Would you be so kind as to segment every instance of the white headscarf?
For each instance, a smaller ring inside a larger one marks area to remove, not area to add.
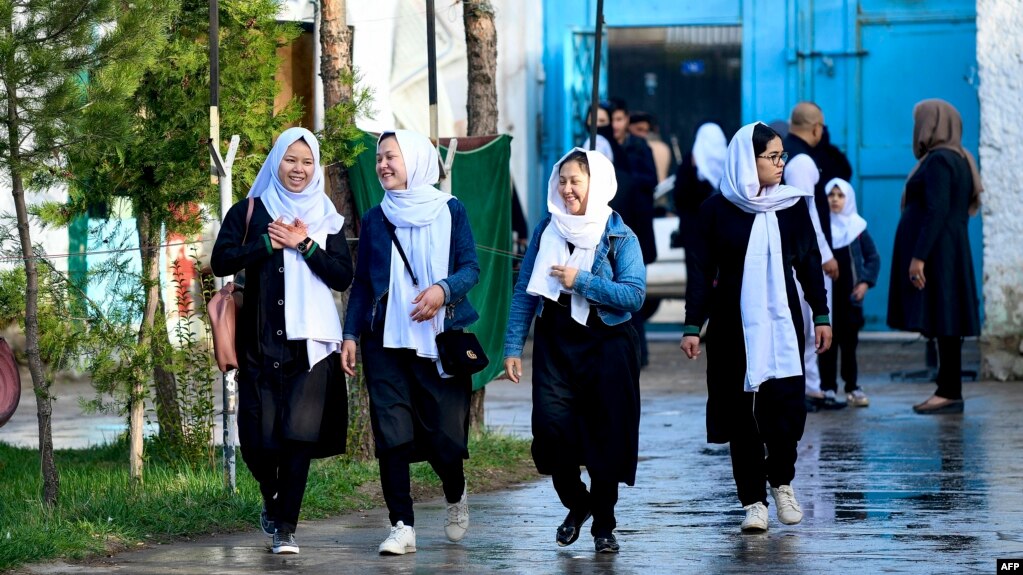
[[[727,143],[725,135],[720,127],[714,123],[705,123],[698,128],[692,151],[693,159],[699,179],[708,182],[717,190],[723,173],[725,160],[727,155]]]
[[[776,211],[790,207],[811,194],[792,186],[774,185],[761,189],[753,147],[752,138],[757,122],[742,127],[731,140],[720,186],[723,196],[744,211],[755,215],[745,256],[740,302],[746,357],[745,390],[755,392],[764,381],[802,375],[801,354],[788,303],[780,233]]]
[[[322,248],[328,235],[341,232],[344,220],[325,193],[323,172],[320,162],[318,141],[310,131],[297,127],[284,131],[278,138],[256,177],[248,196],[259,197],[273,220],[281,219],[289,225],[297,218],[306,224],[309,236]],[[288,340],[306,340],[310,370],[321,360],[334,352],[339,352],[342,340],[342,330],[331,290],[307,265],[297,250],[283,249],[285,297],[285,328]],[[280,165],[289,147],[301,138],[312,152],[315,165],[312,179],[303,191],[295,194],[285,188],[278,175]]]
[[[614,161],[614,155],[613,150],[608,140],[603,135],[597,134],[596,139],[595,150],[601,153],[613,163]],[[590,146],[590,139],[587,137],[582,146],[583,149],[589,150]]]
[[[845,203],[841,212],[837,214],[831,211],[830,215],[833,248],[845,248],[858,238],[867,228],[867,222],[858,214],[855,193],[850,183],[840,178],[834,178],[825,185],[825,192],[829,194],[834,187],[838,186],[845,195]]]
[[[407,181],[405,190],[386,190],[381,205],[384,215],[396,228],[396,235],[420,284],[415,287],[397,249],[392,242],[389,287],[383,342],[385,347],[415,349],[419,357],[437,360],[436,334],[443,330],[445,311],[439,310],[432,321],[415,323],[410,316],[416,305],[412,303],[419,293],[448,276],[451,229],[451,213],[446,204],[453,197],[433,187],[439,180],[439,154],[429,139],[419,133],[407,130],[395,130],[382,133],[377,144],[388,134],[394,134],[401,151],[406,170]]]
[[[586,325],[589,314],[589,304],[586,298],[563,287],[560,281],[550,275],[551,266],[562,265],[576,268],[582,271],[591,271],[595,257],[595,250],[604,233],[613,210],[607,205],[617,192],[617,181],[613,165],[608,158],[600,152],[574,148],[555,164],[549,181],[547,206],[552,220],[542,234],[538,251],[527,287],[527,293],[557,300],[561,293],[572,293],[571,316],[578,324]],[[558,187],[561,166],[569,156],[577,151],[585,153],[589,167],[589,184],[586,213],[582,215],[572,215],[566,207]],[[569,252],[568,243],[573,243],[574,251]]]

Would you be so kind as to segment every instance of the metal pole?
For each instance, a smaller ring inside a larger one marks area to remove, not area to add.
[[[591,103],[590,118],[590,150],[596,150],[597,123],[597,119],[599,103],[599,90],[602,44],[603,20],[603,0],[597,0],[595,35],[595,44],[593,66],[593,77]]]
[[[210,74],[210,135],[211,169],[219,179],[220,221],[224,219],[232,204],[231,169],[239,140],[239,136],[233,136],[230,144],[227,159],[222,159],[219,152],[220,138],[219,97],[219,11],[218,0],[210,0],[209,11],[209,52]],[[225,487],[233,493],[236,489],[236,476],[235,425],[237,398],[236,371],[231,371],[223,375],[223,442],[224,476]],[[234,278],[222,278],[220,285]]]
[[[426,0],[427,47],[428,65],[429,104],[430,126],[430,138],[435,146],[438,144],[439,137],[438,133],[437,86],[436,54],[435,31],[435,13],[434,0]]]
[[[219,150],[220,141],[219,132],[220,128],[219,107],[219,11],[218,0],[210,0],[209,9],[209,52],[210,74],[210,137]],[[215,182],[215,168],[211,163],[211,182]]]

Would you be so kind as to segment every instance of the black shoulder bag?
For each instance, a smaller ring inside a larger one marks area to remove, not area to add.
[[[442,368],[446,374],[458,377],[470,376],[481,371],[487,367],[489,361],[478,339],[474,333],[457,330],[448,330],[437,333],[435,339]],[[419,282],[395,233],[395,226],[385,218],[385,226],[412,280],[414,286],[418,289]],[[445,307],[453,308],[454,302]]]

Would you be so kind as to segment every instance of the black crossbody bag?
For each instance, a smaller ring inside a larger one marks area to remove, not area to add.
[[[465,376],[470,376],[481,371],[487,367],[489,360],[475,334],[461,330],[448,330],[437,333],[435,339],[442,368],[446,374],[458,377]],[[385,218],[385,226],[412,280],[414,286],[418,289],[419,282],[395,233],[395,226]],[[453,308],[455,304],[453,303],[445,307]]]

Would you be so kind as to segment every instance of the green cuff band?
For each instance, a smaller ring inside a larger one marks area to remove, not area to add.
[[[262,237],[264,241],[268,254],[271,255],[273,254],[272,242],[271,241],[268,234],[263,234]]]
[[[830,325],[830,319],[828,315],[822,315],[820,316],[815,316],[813,321],[815,325]]]
[[[700,327],[692,325],[683,325],[683,335],[695,335],[699,336],[700,332]]]
[[[313,254],[317,247],[317,245],[315,241],[313,241],[308,249],[304,254],[304,259],[308,260],[311,255]]]

